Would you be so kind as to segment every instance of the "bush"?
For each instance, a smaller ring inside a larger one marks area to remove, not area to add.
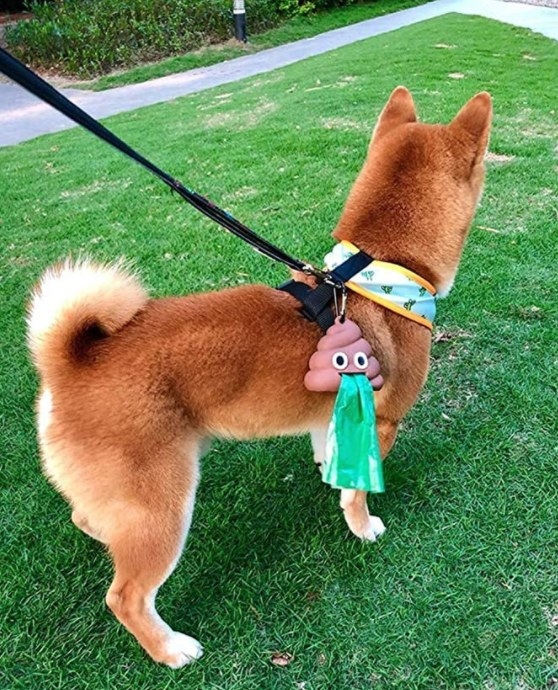
[[[229,39],[233,34],[232,0],[55,0],[47,3],[34,0],[28,5],[35,18],[22,22],[6,32],[6,40],[13,53],[27,63],[40,68],[53,68],[60,72],[81,77],[92,77],[112,70],[187,52],[205,45]],[[247,0],[247,13],[250,31],[256,33],[276,24],[285,13],[294,9],[281,8],[281,0]],[[289,0],[285,0],[284,5],[292,4]]]
[[[279,9],[282,14],[292,15],[295,14],[307,14],[315,10],[324,10],[355,4],[360,0],[280,0],[279,5]]]

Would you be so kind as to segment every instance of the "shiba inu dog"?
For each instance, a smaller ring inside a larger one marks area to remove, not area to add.
[[[155,612],[155,595],[176,565],[189,530],[199,473],[198,462],[203,444],[212,437],[246,439],[310,432],[316,461],[321,461],[335,394],[308,391],[303,384],[309,360],[322,334],[318,326],[302,317],[295,297],[270,287],[253,285],[177,298],[150,299],[135,275],[119,264],[105,266],[82,262],[64,264],[47,271],[33,293],[28,318],[29,346],[42,383],[38,404],[38,431],[45,473],[73,507],[72,520],[81,530],[105,544],[113,560],[115,574],[106,599],[108,606],[154,660],[177,668],[201,656],[202,648],[195,639],[171,629]],[[419,124],[411,94],[400,86],[391,95],[376,124],[364,166],[353,187],[333,237],[359,249],[379,261],[402,267],[445,296],[452,286],[484,180],[484,157],[488,142],[492,112],[490,95],[482,92],[468,101],[448,125]],[[400,421],[413,405],[426,379],[432,333],[425,325],[356,291],[349,291],[347,315],[358,324],[380,364],[384,385],[375,395],[378,432],[383,459],[393,445]],[[341,490],[341,507],[350,530],[361,539],[374,540],[385,530],[381,520],[369,514],[365,491]]]

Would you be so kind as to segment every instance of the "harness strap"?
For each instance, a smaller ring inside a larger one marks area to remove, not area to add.
[[[341,282],[345,283],[371,263],[374,259],[372,257],[364,252],[359,250],[354,254],[330,272],[330,275]]]
[[[306,319],[317,323],[324,332],[335,322],[335,315],[331,308],[331,303],[334,297],[335,290],[344,288],[345,283],[371,263],[372,259],[366,252],[359,251],[330,272],[331,279],[323,280],[317,287],[313,288],[303,282],[292,280],[285,282],[277,288],[294,296],[302,304],[299,310]]]
[[[316,288],[312,288],[305,283],[299,281],[291,280],[280,285],[277,289],[288,293],[295,297],[301,304],[299,311],[307,320],[317,323],[321,330],[325,332],[334,322],[335,317],[330,307],[330,303],[333,298],[334,287],[326,283],[322,283]],[[318,291],[323,288],[321,295],[317,295]]]

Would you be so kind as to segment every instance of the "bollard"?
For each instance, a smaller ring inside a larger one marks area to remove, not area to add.
[[[246,43],[247,39],[246,30],[246,24],[245,5],[244,0],[233,0],[233,10],[235,26],[235,38],[239,41]]]

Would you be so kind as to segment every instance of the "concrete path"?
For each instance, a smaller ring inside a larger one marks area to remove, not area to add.
[[[101,118],[165,101],[288,65],[297,61],[332,50],[345,45],[451,12],[477,15],[528,28],[558,41],[558,10],[548,7],[491,0],[436,0],[427,4],[358,23],[313,37],[207,67],[156,79],[140,84],[120,87],[98,93],[64,88],[63,93],[95,118]],[[31,139],[43,134],[72,128],[75,124],[13,83],[0,83],[0,146],[8,146]]]

